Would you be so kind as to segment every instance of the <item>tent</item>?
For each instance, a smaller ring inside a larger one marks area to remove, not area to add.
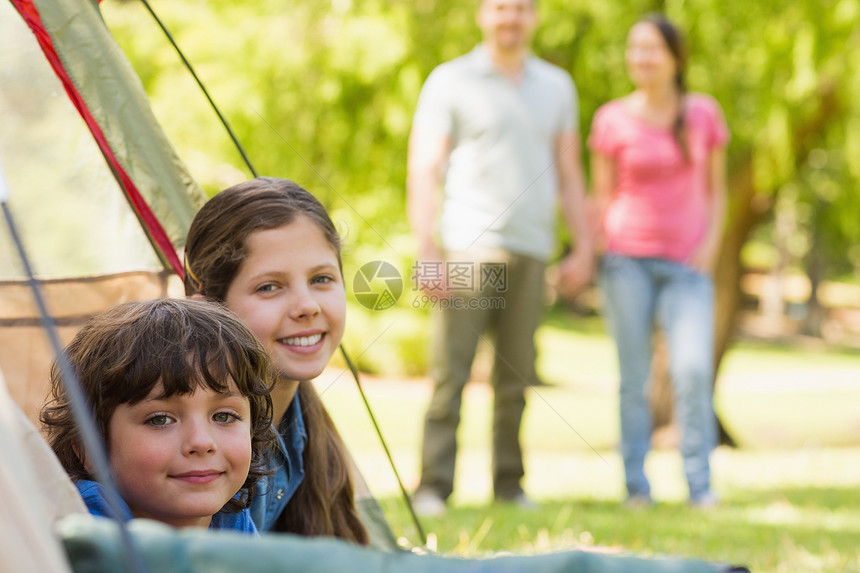
[[[182,247],[191,219],[206,199],[155,120],[140,81],[102,21],[96,3],[85,0],[11,0],[24,22],[17,18],[9,5],[3,4],[0,35],[9,54],[8,79],[0,100],[0,115],[18,118],[20,129],[7,131],[16,141],[0,139],[0,164],[9,165],[10,188],[24,192],[12,194],[11,207],[26,214],[25,243],[35,245],[37,273],[62,273],[44,281],[44,294],[64,341],[69,340],[89,316],[123,301],[182,295],[183,266],[177,251]],[[8,279],[0,283],[0,365],[8,375],[11,395],[34,422],[49,390],[49,369],[53,358],[25,280]],[[393,550],[397,543],[380,509],[355,465],[357,505],[375,546]],[[69,130],[58,139],[60,150],[40,142],[48,130]],[[14,254],[7,250],[1,269],[14,269]],[[47,213],[53,206],[61,211],[53,216]],[[42,51],[31,41],[34,34]],[[45,164],[53,167],[46,175]]]
[[[55,314],[63,339],[68,340],[89,315],[121,302],[181,293],[181,263],[177,254],[193,215],[206,200],[155,120],[139,80],[101,20],[96,3],[87,1],[14,0],[0,4],[0,111],[6,127],[0,134],[0,157],[13,191],[9,204],[20,220],[25,243],[33,254],[35,271],[46,279],[45,290],[50,310]],[[48,348],[28,291],[20,280],[20,266],[6,240],[0,252],[0,364],[5,369],[12,396],[34,421],[48,389],[48,368],[54,354]]]
[[[59,542],[52,533],[52,525],[60,519],[74,513],[85,514],[86,509],[53,453],[24,414],[12,401],[0,371],[0,455],[4,461],[0,470],[0,490],[6,494],[0,497],[0,572],[25,571],[65,572],[69,569]],[[12,491],[19,495],[8,495]]]
[[[182,263],[178,253],[193,215],[205,199],[154,118],[139,80],[101,20],[97,2],[90,0],[13,0],[0,4],[0,113],[6,126],[0,133],[0,164],[4,164],[13,194],[9,206],[23,218],[23,238],[35,256],[35,269],[43,278],[45,296],[64,340],[68,340],[90,315],[120,302],[181,294]],[[200,532],[177,532],[148,522],[132,527],[151,570],[208,570],[213,562],[233,570],[360,571],[383,569],[394,571],[560,571],[564,570],[717,571],[723,568],[695,561],[616,558],[574,552],[538,557],[507,557],[489,562],[431,557],[353,547],[336,540],[311,540],[285,536],[266,536],[261,540]],[[30,420],[35,420],[48,389],[48,368],[54,356],[45,341],[26,283],[15,275],[18,267],[8,242],[0,242],[0,369],[6,374],[11,399],[0,393],[0,433],[12,438],[0,444],[3,458],[21,460],[20,464],[3,464],[4,485],[26,502],[0,514],[0,531],[10,532],[29,514],[28,527],[19,529],[21,547],[45,548],[45,562],[37,569],[60,572],[65,569],[45,534],[60,515],[34,511],[28,491],[45,486],[31,479],[55,464],[49,456],[35,459],[20,447],[24,439],[9,426],[22,423],[17,404]],[[59,531],[73,570],[121,571],[115,524],[70,514]],[[375,545],[391,549],[393,538],[377,506],[367,490],[356,492]],[[0,572],[27,566],[11,561],[14,552],[2,551]],[[46,490],[70,489],[61,478],[59,484]],[[75,506],[74,494],[65,503]],[[45,449],[36,438],[36,450]]]

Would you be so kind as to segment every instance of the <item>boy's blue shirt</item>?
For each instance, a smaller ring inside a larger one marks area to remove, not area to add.
[[[246,533],[256,536],[260,535],[253,522],[249,509],[245,509],[237,513],[230,511],[220,511],[213,516],[209,526],[209,530],[228,530]],[[100,483],[89,480],[77,480],[76,485],[90,513],[95,516],[112,517],[104,493],[104,488]],[[121,513],[120,517],[128,520],[134,517],[125,501],[121,500],[121,504],[118,509]]]
[[[274,473],[260,479],[255,488],[255,494],[251,509],[251,516],[259,531],[269,532],[304,478],[303,455],[307,439],[307,434],[302,415],[298,394],[296,394],[276,429],[277,446],[267,456],[266,468]]]

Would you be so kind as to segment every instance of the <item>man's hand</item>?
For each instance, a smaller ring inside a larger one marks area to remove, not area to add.
[[[419,250],[418,257],[415,263],[414,272],[417,274],[416,279],[419,287],[424,294],[441,298],[447,298],[450,294],[447,283],[447,275],[445,261],[440,250],[434,244],[422,246]]]
[[[594,260],[593,255],[590,249],[577,249],[563,259],[559,266],[559,279],[560,277],[559,289],[562,294],[568,297],[572,297],[580,291],[582,287],[589,283],[592,280],[594,272]]]

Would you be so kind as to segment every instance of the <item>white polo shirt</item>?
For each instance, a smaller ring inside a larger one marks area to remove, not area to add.
[[[443,248],[450,251],[465,251],[481,247],[498,248],[544,260],[552,254],[555,238],[555,207],[558,195],[558,179],[555,161],[556,136],[578,128],[578,101],[575,87],[568,73],[560,68],[533,56],[527,58],[521,80],[516,84],[497,70],[484,46],[480,45],[469,53],[437,67],[430,75],[421,90],[413,123],[422,129],[451,137],[452,147],[445,176],[444,197],[438,229]]]

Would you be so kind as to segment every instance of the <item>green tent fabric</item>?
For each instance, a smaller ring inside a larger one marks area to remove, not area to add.
[[[390,551],[394,551],[399,550],[399,546],[382,508],[377,499],[368,493],[366,497],[358,497],[357,493],[355,503],[358,514],[368,533],[369,543],[370,547],[381,550]]]
[[[567,573],[715,573],[733,571],[732,567],[691,560],[672,558],[644,558],[579,551],[572,551],[526,556],[503,556],[485,559],[467,559],[401,552],[391,553],[355,546],[339,540],[270,534],[256,538],[230,532],[211,532],[190,529],[176,530],[154,521],[134,520],[129,530],[141,551],[147,570],[162,573],[237,573],[359,573],[382,572],[435,573],[513,573],[518,572]],[[73,569],[77,573],[119,573],[125,571],[116,525],[108,520],[72,515],[60,523],[59,530]]]
[[[194,215],[205,200],[205,195],[190,175],[153,115],[140,80],[103,22],[96,2],[89,0],[11,0],[34,34],[72,101],[86,122],[152,243],[165,265],[182,275],[182,266],[173,247],[183,245],[187,230]]]

